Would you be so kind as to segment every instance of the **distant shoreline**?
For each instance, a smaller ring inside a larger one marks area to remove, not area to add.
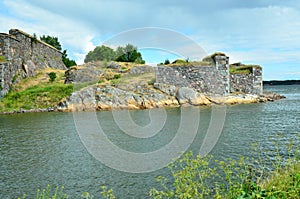
[[[300,85],[300,80],[272,80],[270,81],[263,81],[263,85]]]

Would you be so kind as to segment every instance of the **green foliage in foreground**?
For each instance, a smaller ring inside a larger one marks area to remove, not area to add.
[[[190,151],[181,158],[173,163],[169,167],[173,178],[168,178],[161,176],[157,177],[157,180],[161,186],[161,189],[152,188],[150,191],[150,196],[157,199],[166,198],[205,198],[228,199],[279,199],[283,198],[288,199],[300,199],[300,155],[299,146],[295,145],[292,140],[279,146],[278,140],[282,139],[283,135],[274,137],[270,140],[275,147],[269,151],[267,151],[256,145],[252,151],[253,159],[245,158],[241,157],[239,160],[229,159],[222,161],[216,160],[211,156],[207,156],[203,158],[199,156],[194,157]],[[261,151],[264,151],[264,157],[262,158]],[[295,140],[300,138],[295,136]],[[268,170],[272,167],[272,171]]]
[[[42,190],[38,189],[36,194],[35,199],[66,199],[68,198],[67,194],[63,193],[63,191],[64,187],[56,187],[56,188],[53,192],[52,186],[50,185],[48,185],[47,188]],[[25,199],[27,198],[25,194],[22,198],[23,199]],[[20,199],[22,199],[21,198],[17,198]]]
[[[284,167],[278,168],[271,173],[271,177],[262,184],[258,184],[262,171],[254,170],[253,167],[246,164],[244,157],[237,161],[233,160],[227,161],[216,161],[211,157],[201,158],[198,156],[193,159],[191,151],[169,166],[172,175],[172,179],[160,176],[156,178],[163,190],[152,188],[149,193],[151,197],[156,199],[169,198],[191,199],[196,198],[235,199],[299,199],[300,197],[300,162],[291,162]],[[49,185],[46,189],[37,191],[35,199],[64,199],[69,198],[67,194],[63,193],[63,187],[54,189]],[[101,198],[117,199],[112,190],[102,185]],[[92,199],[95,197],[87,192],[85,192],[80,196],[85,199]],[[23,199],[27,198],[25,195]]]
[[[47,188],[42,190],[38,189],[35,197],[33,198],[36,199],[67,199],[70,197],[65,193],[64,192],[64,187],[59,187],[57,186],[54,190],[51,185],[48,185]],[[115,195],[113,193],[112,189],[109,189],[105,186],[101,186],[102,191],[100,192],[102,196],[102,198],[109,199],[116,199]],[[94,196],[88,193],[89,192],[84,192],[81,194],[81,198],[84,199],[94,199]],[[27,199],[29,198],[25,195],[24,194],[22,198],[19,197],[18,199]]]
[[[161,186],[161,191],[154,188],[150,189],[150,196],[157,199],[166,198],[180,198],[184,199],[191,198],[241,199],[258,199],[263,198],[272,199],[283,198],[296,199],[300,198],[300,163],[294,161],[287,165],[276,169],[272,172],[268,174],[272,176],[265,184],[260,184],[264,178],[265,170],[257,168],[251,165],[247,164],[247,160],[243,158],[237,160],[218,161],[210,157],[201,158],[200,155],[193,159],[191,151],[174,163],[169,166],[169,168],[172,174],[172,179],[160,176],[157,179]]]
[[[266,181],[266,183],[262,185],[263,189],[270,195],[274,196],[276,198],[300,198],[300,163],[296,163],[298,164],[290,165],[287,171],[285,168],[278,171],[274,173],[272,177]]]
[[[56,106],[58,102],[69,96],[73,91],[73,85],[68,84],[68,85],[52,82],[54,83],[41,84],[33,86],[28,88],[23,91],[18,92],[12,91],[5,96],[0,103],[0,111],[11,111],[15,110],[24,109],[28,110],[31,109],[46,108]]]
[[[172,175],[171,178],[160,176],[156,179],[161,186],[161,189],[152,188],[149,193],[151,198],[160,199],[166,198],[193,199],[209,198],[220,199],[300,199],[300,160],[299,147],[289,143],[286,148],[278,147],[272,153],[272,157],[277,157],[271,162],[273,170],[267,172],[265,162],[270,160],[262,160],[260,156],[253,160],[241,157],[239,160],[229,159],[222,161],[216,160],[211,156],[207,156],[203,158],[199,156],[194,157],[191,152],[186,153],[184,156],[173,163],[168,167]],[[37,192],[36,199],[64,199],[69,197],[63,191],[63,187],[51,191],[51,186],[48,186],[45,190]],[[113,191],[102,185],[101,198],[116,199]],[[85,191],[80,197],[87,199],[92,199],[94,196]],[[288,153],[288,158],[284,159],[281,155],[283,151]]]

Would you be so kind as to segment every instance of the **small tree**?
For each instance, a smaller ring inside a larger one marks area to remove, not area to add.
[[[170,64],[170,63],[169,59],[166,59],[164,63],[166,65]]]
[[[115,60],[116,56],[116,54],[113,49],[107,46],[101,45],[103,46],[97,46],[94,50],[89,52],[86,56],[84,60],[85,63],[92,61],[110,61]]]
[[[127,62],[133,62],[143,64],[146,62],[142,59],[142,57],[141,53],[137,51],[137,47],[130,44],[128,44],[124,47],[118,47],[116,51],[116,57],[117,55],[116,61]]]
[[[69,68],[72,66],[73,66],[77,65],[75,61],[68,58],[67,51],[68,50],[64,50],[62,56],[62,60],[66,67]]]
[[[56,78],[57,77],[55,72],[50,72],[48,75],[50,79],[49,78],[50,82],[53,82]]]
[[[49,36],[50,35],[46,36],[44,34],[41,38],[40,36],[40,40],[52,46],[58,50],[61,51],[62,49],[62,47],[57,37]],[[68,50],[63,50],[62,55],[62,60],[66,67],[68,68],[72,66],[77,65],[75,61],[68,58],[67,51]]]
[[[111,48],[103,45],[101,46],[97,46],[94,50],[89,52],[86,56],[84,60],[85,63],[92,61],[112,61],[112,60],[124,62],[132,62],[140,64],[144,64],[145,62],[142,58],[142,54],[136,50],[138,48],[130,44],[128,44],[124,47],[119,46],[115,51]]]
[[[57,37],[49,36],[50,35],[46,36],[44,35],[40,37],[40,40],[52,46],[58,50],[61,51],[62,49],[60,42],[59,42]]]

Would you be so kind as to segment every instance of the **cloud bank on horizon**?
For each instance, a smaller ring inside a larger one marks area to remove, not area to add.
[[[170,29],[183,34],[194,40],[208,53],[219,51],[225,52],[230,58],[232,63],[237,62],[260,64],[264,70],[264,79],[268,80],[275,79],[300,79],[300,3],[296,0],[283,1],[275,0],[254,0],[250,1],[230,0],[216,0],[208,2],[187,0],[188,1],[173,1],[169,0],[163,1],[155,0],[149,1],[127,0],[91,0],[87,1],[79,0],[72,1],[68,0],[63,1],[55,0],[48,1],[32,0],[0,0],[0,32],[7,32],[12,28],[21,29],[31,34],[57,36],[61,42],[64,49],[68,49],[68,55],[81,64],[88,51],[93,50],[95,46],[100,45],[106,40],[123,31],[145,27],[157,27]],[[167,53],[150,53],[146,51],[142,54],[148,63],[160,61],[169,58]]]

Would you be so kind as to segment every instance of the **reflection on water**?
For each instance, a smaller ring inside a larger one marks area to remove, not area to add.
[[[76,132],[72,113],[29,113],[31,114],[8,115],[0,115],[0,198],[15,198],[25,193],[30,196],[35,194],[37,188],[44,188],[49,184],[65,186],[65,190],[72,198],[80,196],[82,192],[87,191],[98,197],[100,190],[100,185],[106,185],[113,189],[119,198],[146,197],[150,187],[155,186],[155,179],[156,175],[169,174],[166,169],[144,174],[130,174],[114,170],[105,166],[93,158],[83,146]],[[293,86],[272,86],[265,88],[284,95],[288,98],[271,103],[243,105],[228,106],[226,120],[221,137],[212,152],[217,158],[236,157],[243,155],[250,155],[249,148],[254,143],[260,143],[268,150],[274,148],[273,143],[268,140],[280,132],[284,135],[279,141],[283,143],[293,138],[296,144],[300,144],[296,137],[300,128],[300,85]],[[111,141],[125,150],[137,152],[147,152],[159,149],[171,141],[178,129],[180,121],[180,109],[167,109],[167,120],[162,130],[156,135],[148,139],[133,138],[122,132],[115,123],[111,112],[98,112],[97,116],[102,128]],[[197,153],[200,147],[208,127],[211,116],[211,108],[200,107],[200,117],[198,133],[190,149]],[[142,111],[131,111],[130,114],[135,122],[142,126],[146,126],[150,121],[147,109]]]

